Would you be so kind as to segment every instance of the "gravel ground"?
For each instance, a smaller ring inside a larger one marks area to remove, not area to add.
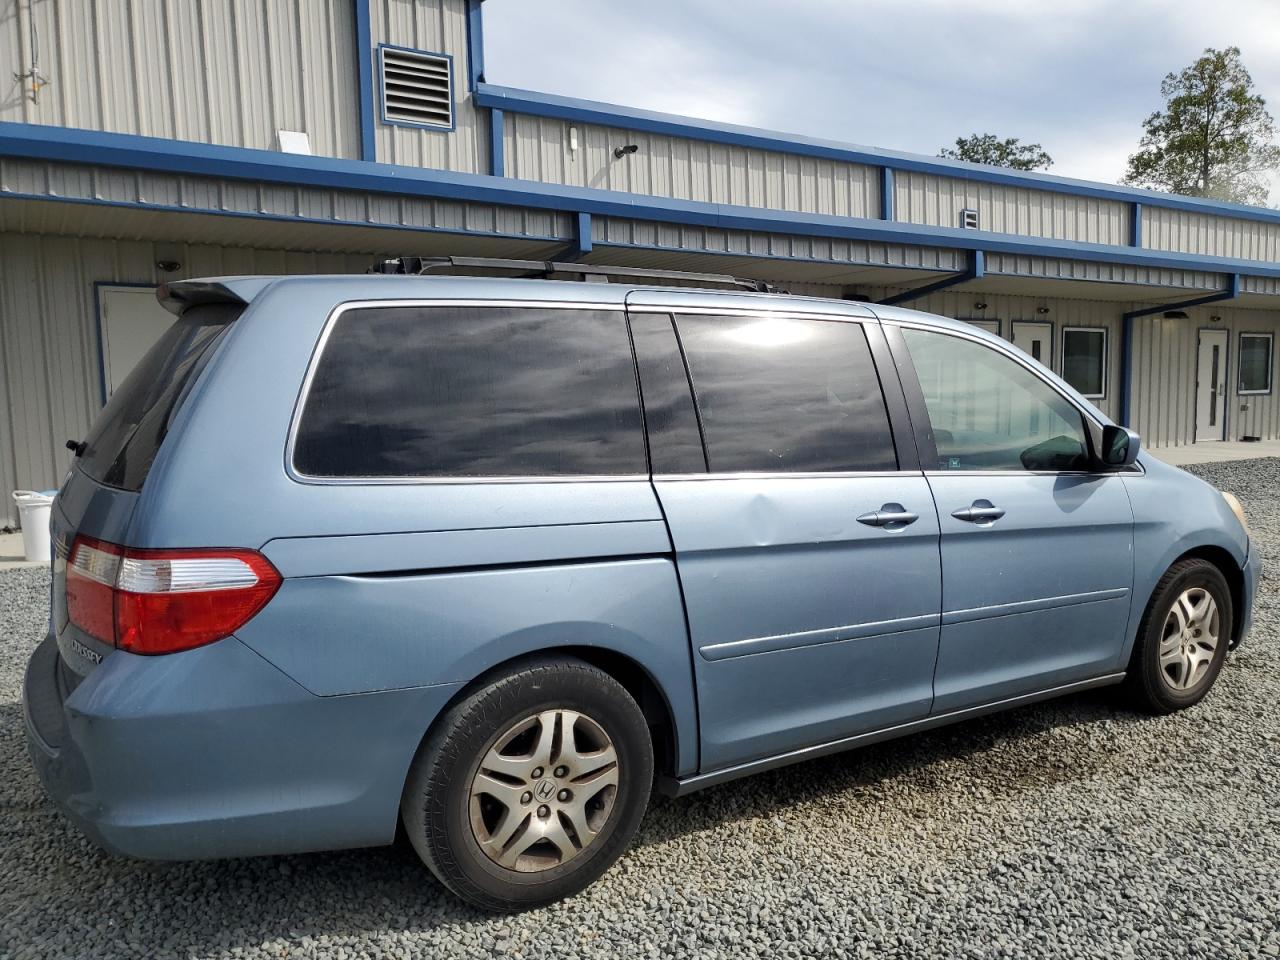
[[[677,801],[655,800],[635,848],[594,887],[572,901],[516,917],[485,917],[453,901],[405,849],[187,864],[147,864],[106,856],[80,837],[46,802],[25,755],[19,702],[21,669],[44,627],[47,581],[44,571],[19,570],[0,578],[0,957],[528,957],[733,956],[802,957],[1254,957],[1280,954],[1280,763],[1280,695],[1277,579],[1263,580],[1251,641],[1228,660],[1217,689],[1204,704],[1175,716],[1155,720],[1118,709],[1105,691],[1045,704],[749,779]],[[1280,458],[1196,467],[1193,471],[1242,497],[1268,570],[1280,570]]]

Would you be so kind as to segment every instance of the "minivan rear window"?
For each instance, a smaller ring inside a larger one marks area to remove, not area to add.
[[[349,309],[336,319],[314,370],[297,429],[293,458],[295,471],[306,477],[359,479],[641,475],[647,468],[635,370],[624,317],[620,311],[530,307],[387,306]]]
[[[245,308],[240,304],[209,304],[189,308],[171,325],[110,398],[86,440],[78,465],[87,475],[104,484],[131,491],[140,490],[175,417],[220,338]]]

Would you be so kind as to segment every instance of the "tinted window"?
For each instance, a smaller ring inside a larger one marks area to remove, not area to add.
[[[294,458],[296,469],[306,476],[357,478],[606,475],[645,473],[643,438],[633,361],[622,314],[602,311],[479,307],[381,307],[346,311],[336,321],[317,366],[299,426]]]
[[[1250,393],[1268,393],[1271,389],[1271,367],[1273,338],[1271,334],[1241,334],[1239,341],[1239,391]]]
[[[128,490],[140,489],[177,413],[221,335],[244,309],[242,305],[216,304],[190,308],[172,324],[117,389],[95,423],[78,463],[89,476],[105,484]]]
[[[902,331],[918,375],[935,438],[941,469],[971,470],[1068,470],[1088,468],[1087,445],[1081,413],[1054,389],[1016,361],[984,345],[957,337],[907,328]]]
[[[897,464],[884,401],[866,338],[859,322],[775,319],[764,317],[685,317],[678,319],[679,330],[701,418],[709,469],[714,472],[799,472],[896,470]]]
[[[661,474],[706,473],[706,466],[702,442],[685,366],[669,314],[651,315],[632,315],[630,322],[639,373],[652,472]]]
[[[1107,342],[1107,331],[1101,328],[1095,329],[1068,328],[1063,331],[1062,358],[1062,378],[1087,398],[1101,399],[1105,393]]]

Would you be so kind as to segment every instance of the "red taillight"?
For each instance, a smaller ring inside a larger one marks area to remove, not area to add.
[[[204,645],[227,636],[251,619],[272,597],[281,584],[280,575],[265,557],[249,549],[201,549],[143,550],[127,548],[80,536],[74,543],[67,563],[66,598],[69,619],[90,636],[137,654],[165,654]]]

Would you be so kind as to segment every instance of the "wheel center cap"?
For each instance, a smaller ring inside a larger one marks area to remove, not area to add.
[[[544,802],[549,800],[556,794],[556,785],[554,781],[550,779],[543,779],[535,786],[534,791],[535,797],[540,801]]]

